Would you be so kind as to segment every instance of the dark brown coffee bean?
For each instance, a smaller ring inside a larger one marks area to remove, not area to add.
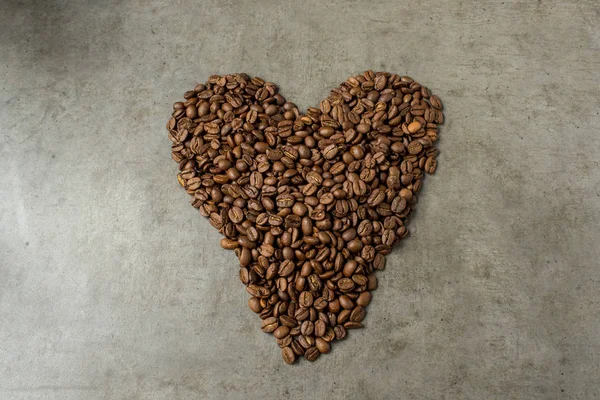
[[[369,292],[362,292],[356,300],[356,304],[359,306],[365,307],[370,303],[372,298],[372,294]]]
[[[346,334],[346,330],[343,326],[339,325],[337,325],[332,329],[334,329],[335,337],[337,340],[341,340],[345,338],[347,333]]]
[[[278,323],[277,318],[273,317],[271,317],[264,319],[261,323],[261,328],[263,332],[270,333],[274,332],[278,327]]]
[[[293,340],[291,335],[288,335],[280,339],[276,339],[276,341],[278,345],[280,348],[284,348],[290,346],[292,341]]]
[[[295,319],[291,317],[286,315],[282,315],[279,319],[282,325],[286,326],[290,328],[293,328],[298,325]]]
[[[364,275],[360,274],[356,274],[352,276],[352,280],[356,285],[361,286],[366,285],[368,281],[367,277]]]
[[[331,347],[329,343],[323,339],[319,337],[318,336],[315,340],[315,344],[319,352],[319,353],[326,354],[330,352]]]
[[[301,321],[302,321],[306,320],[309,316],[309,310],[306,308],[298,308],[300,309],[296,310],[295,316],[296,320]]]
[[[256,313],[260,313],[262,310],[262,305],[261,307],[259,298],[255,297],[250,297],[248,301],[248,304],[252,311],[253,311]]]
[[[347,278],[343,278],[338,281],[338,287],[342,292],[346,292],[350,291],[355,288],[355,284],[352,279]]]
[[[417,141],[411,141],[409,144],[407,149],[408,149],[409,154],[415,155],[420,153],[422,151],[423,147],[421,143]]]
[[[346,329],[355,329],[362,328],[363,325],[359,322],[348,321],[343,324],[343,327]]]
[[[357,238],[354,239],[347,243],[347,249],[355,253],[359,252],[362,248],[363,247],[363,243]]]
[[[343,295],[338,298],[340,304],[342,308],[347,309],[352,309],[354,308],[354,304],[350,298],[346,295]]]
[[[367,290],[372,291],[376,289],[378,285],[378,282],[376,277],[374,274],[370,274],[368,277]]]
[[[306,360],[310,361],[314,361],[319,357],[320,353],[317,347],[311,347],[307,349],[304,355]]]
[[[335,333],[332,327],[331,326],[327,326],[325,334],[321,337],[326,341],[331,343],[334,339],[335,341]]]
[[[293,261],[289,260],[285,260],[281,262],[281,263],[278,270],[278,274],[283,277],[285,277],[289,275],[294,271],[295,265]]]
[[[279,326],[274,332],[273,330],[273,334],[277,339],[281,339],[288,335],[290,331],[290,328],[286,326]]]
[[[308,336],[313,334],[314,332],[314,323],[311,321],[304,321],[301,326],[301,331],[302,335]]]
[[[328,302],[324,297],[320,297],[315,300],[313,305],[316,310],[319,311],[323,311],[328,306]]]
[[[317,292],[321,291],[322,287],[322,282],[320,278],[317,274],[311,274],[308,278],[308,283],[309,287],[312,292]],[[314,262],[311,264],[313,265],[313,269],[319,265],[318,263]]]
[[[321,320],[319,320],[315,322],[314,327],[314,332],[315,336],[320,337],[324,335],[326,331],[327,327],[327,325]]]
[[[443,106],[441,101],[438,96],[434,95],[433,95],[429,98],[431,106],[438,110],[442,110]]]
[[[292,364],[295,362],[296,358],[296,354],[292,349],[291,347],[284,347],[282,350],[282,356],[284,361],[288,364]]]
[[[297,340],[292,340],[290,347],[296,356],[301,356],[304,354],[305,350],[298,342]]]
[[[345,310],[340,311],[340,313],[338,315],[338,323],[341,324],[345,323],[349,318],[351,313],[351,310],[343,309]]]
[[[362,306],[358,306],[353,309],[353,310],[350,316],[350,321],[355,322],[361,322],[364,318],[365,314],[365,310]]]
[[[303,307],[308,308],[312,306],[313,302],[313,296],[311,292],[305,291],[300,294],[299,301],[300,306]]]

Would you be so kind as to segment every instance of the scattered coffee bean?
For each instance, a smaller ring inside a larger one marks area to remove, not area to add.
[[[408,235],[406,222],[417,201],[424,174],[436,172],[438,126],[444,121],[442,100],[411,78],[383,72],[366,71],[345,81],[316,107],[310,107],[305,115],[295,105],[285,100],[275,84],[243,74],[216,75],[184,94],[184,101],[174,102],[172,116],[167,125],[173,158],[179,165],[178,182],[191,197],[191,203],[222,234],[221,247],[235,251],[240,263],[239,276],[250,296],[249,308],[260,316],[262,331],[273,334],[281,348],[284,361],[290,365],[301,355],[311,362],[330,351],[332,341],[345,339],[348,329],[360,328],[378,281],[373,271],[385,269],[385,257],[396,243]]]

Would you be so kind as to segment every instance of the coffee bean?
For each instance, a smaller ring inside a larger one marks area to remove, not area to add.
[[[357,329],[362,327],[362,325],[360,322],[348,321],[343,324],[343,327],[346,329]]]
[[[274,332],[278,327],[278,323],[277,318],[273,317],[269,317],[269,318],[264,319],[261,324],[261,329],[262,327],[263,332],[270,333]]]
[[[343,278],[338,281],[338,288],[343,292],[348,292],[355,288],[355,284],[352,279],[347,278]]]
[[[430,103],[432,107],[438,110],[442,110],[443,106],[441,101],[438,96],[434,95],[433,94],[430,98]]]
[[[215,76],[184,94],[184,101],[175,102],[167,125],[172,157],[179,165],[178,182],[191,197],[191,204],[222,234],[221,247],[235,251],[240,263],[239,276],[251,296],[247,305],[262,318],[261,328],[275,336],[285,362],[292,363],[303,354],[310,361],[330,351],[331,341],[345,339],[347,329],[360,328],[378,281],[373,271],[385,269],[385,257],[396,243],[407,235],[406,220],[416,204],[425,173],[433,174],[436,170],[438,127],[444,120],[441,100],[412,78],[386,73],[367,72],[348,79],[317,107],[310,107],[303,116],[294,104],[286,101],[274,84],[242,74]]]
[[[321,354],[326,354],[330,352],[330,344],[326,341],[323,339],[319,337],[317,337],[315,341],[315,344],[317,348]]]
[[[288,335],[290,331],[290,328],[286,326],[279,326],[274,332],[273,330],[273,334],[276,338],[281,339]],[[359,322],[357,321],[356,321],[354,322]]]
[[[353,310],[350,316],[350,321],[355,322],[361,322],[364,318],[365,314],[365,310],[362,306],[358,306],[353,309]]]
[[[346,295],[342,295],[338,298],[340,306],[344,309],[352,309],[354,308],[354,304],[352,300]]]
[[[313,305],[316,310],[319,311],[323,311],[328,306],[328,302],[324,297],[320,297],[315,300]]]
[[[291,317],[286,315],[284,315],[280,317],[280,320],[281,324],[291,328],[293,328],[298,325],[294,318]]]
[[[310,361],[314,361],[319,357],[320,353],[317,347],[311,347],[307,349],[304,355],[306,360]]]
[[[248,304],[251,309],[256,313],[260,313],[262,311],[262,307],[260,304],[260,300],[256,297],[252,297],[248,300]]]
[[[414,121],[408,125],[408,131],[412,134],[416,133],[421,129],[422,125],[418,121]]]
[[[370,292],[362,292],[356,300],[356,304],[360,306],[365,307],[371,302],[372,296]]]
[[[374,274],[370,274],[368,277],[367,290],[371,291],[376,289],[378,284],[377,278]]]
[[[301,321],[302,321],[306,320],[309,316],[309,310],[306,308],[300,308],[296,311],[295,316],[296,320]]]
[[[240,246],[237,241],[238,240],[234,240],[227,238],[222,238],[220,242],[222,248],[225,249],[232,250]]]
[[[304,321],[301,326],[301,331],[302,335],[312,335],[314,332],[314,323],[311,321]]]
[[[352,276],[352,280],[356,285],[361,286],[366,285],[368,281],[367,277],[364,275],[360,274],[356,274]]]
[[[289,275],[294,271],[295,265],[293,261],[289,260],[284,260],[280,265],[278,270],[278,274],[283,277],[285,277]]]
[[[291,335],[287,335],[280,339],[276,338],[276,341],[277,343],[280,348],[284,348],[290,346],[292,341],[293,340]]]
[[[282,350],[282,356],[284,361],[288,364],[292,364],[294,363],[296,359],[296,355],[294,351],[293,351],[291,347],[284,347]]]
[[[322,337],[325,341],[330,342],[332,342],[335,338],[335,333],[332,327],[328,326],[323,336]]]
[[[298,342],[297,340],[292,340],[292,342],[290,345],[290,347],[296,356],[301,356],[304,354],[305,350]]]
[[[312,293],[305,291],[300,294],[299,301],[300,306],[307,308],[309,308],[313,303],[313,297]]]
[[[314,327],[314,332],[315,336],[320,337],[324,335],[326,330],[327,326],[324,321],[320,320],[319,320],[315,322]]]

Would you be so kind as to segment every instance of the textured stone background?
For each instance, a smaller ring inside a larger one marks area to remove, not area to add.
[[[0,399],[260,399],[264,398],[431,399],[589,399],[600,398],[600,85],[600,3],[596,0],[509,0],[236,2],[227,0],[193,1],[1,1],[0,24]],[[411,75],[440,95],[446,106],[438,173],[428,179],[411,224],[411,237],[392,253],[365,321],[367,326],[313,364],[284,365],[273,339],[260,331],[258,318],[246,307],[247,294],[238,280],[235,255],[218,247],[219,234],[188,204],[188,196],[179,188],[164,126],[172,103],[185,91],[214,73],[244,71],[278,83],[284,95],[304,109],[316,103],[348,76],[370,68]]]

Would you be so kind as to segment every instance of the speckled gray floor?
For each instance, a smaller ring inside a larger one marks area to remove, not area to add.
[[[2,1],[0,18],[0,399],[323,399],[587,399],[600,398],[600,24],[600,3],[595,0],[508,0],[239,2],[235,1]],[[302,109],[315,104],[346,77],[370,68],[411,75],[438,93],[445,103],[447,123],[443,128],[438,173],[426,181],[409,239],[391,255],[362,330],[313,364],[284,365],[273,339],[260,332],[257,318],[246,307],[247,294],[238,280],[235,256],[218,248],[219,234],[189,206],[187,196],[179,187],[164,127],[172,102],[193,85],[214,73],[244,71],[276,82]]]

